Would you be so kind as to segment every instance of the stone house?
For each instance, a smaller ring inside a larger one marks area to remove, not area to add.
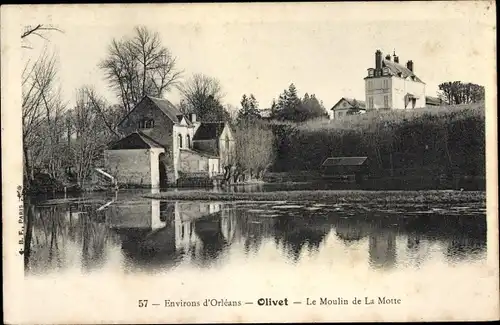
[[[329,113],[330,119],[340,119],[348,115],[353,115],[362,114],[366,112],[366,105],[364,101],[358,100],[356,99],[343,97],[332,107]]]
[[[398,56],[394,53],[392,61],[390,55],[386,55],[384,60],[381,50],[377,50],[375,54],[375,68],[368,68],[368,76],[364,78],[365,82],[365,93],[367,110],[376,109],[409,109],[426,107],[426,94],[425,83],[415,75],[415,68],[412,60],[407,61],[406,66],[400,64]]]
[[[177,184],[177,180],[182,177],[189,177],[210,178],[223,172],[225,166],[231,163],[234,155],[234,137],[228,123],[206,123],[197,121],[195,113],[184,114],[167,100],[146,95],[118,124],[117,129],[125,137],[109,145],[105,153],[105,169],[116,177],[117,183],[134,184],[155,187],[160,187]],[[205,132],[215,128],[216,132]]]

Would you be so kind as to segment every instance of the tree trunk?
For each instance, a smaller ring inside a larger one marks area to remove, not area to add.
[[[30,164],[29,150],[26,145],[23,145],[24,157],[24,165],[25,169],[26,179],[28,183],[28,187],[32,184],[34,177],[32,168]]]

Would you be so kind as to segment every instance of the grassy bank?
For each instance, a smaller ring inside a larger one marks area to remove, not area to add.
[[[175,192],[165,192],[154,194],[147,194],[143,197],[170,200],[189,200],[212,201],[308,201],[339,203],[357,203],[398,204],[402,203],[421,204],[447,204],[470,203],[485,203],[485,192],[447,191],[340,191],[321,190],[317,191],[287,191],[265,192],[243,193],[218,193],[197,191]]]
[[[390,173],[395,176],[400,175],[485,175],[485,120],[484,103],[467,105],[434,107],[411,110],[397,110],[370,112],[356,116],[349,116],[341,120],[314,120],[299,124],[289,123],[276,123],[272,125],[278,153],[272,171],[318,170],[325,159],[332,156],[368,156],[371,175],[386,175]]]

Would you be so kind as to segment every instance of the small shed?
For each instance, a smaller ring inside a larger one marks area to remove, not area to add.
[[[321,167],[323,175],[329,177],[340,177],[354,176],[358,180],[368,173],[368,157],[331,157],[326,159],[323,163]]]
[[[104,167],[105,171],[115,176],[118,183],[133,185],[149,186],[156,188],[162,184],[166,176],[166,172],[164,164],[161,159],[165,154],[165,150],[163,146],[140,131],[136,131],[121,139],[110,144],[104,152]]]

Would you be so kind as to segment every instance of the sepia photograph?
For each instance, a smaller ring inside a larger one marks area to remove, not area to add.
[[[2,202],[5,323],[25,324],[309,322],[499,320],[497,164],[496,4],[488,1],[385,2],[55,5],[1,6],[2,45]]]

